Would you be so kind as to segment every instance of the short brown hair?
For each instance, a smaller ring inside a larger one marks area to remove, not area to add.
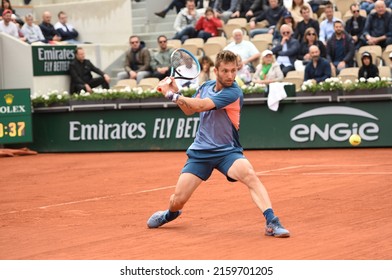
[[[231,51],[227,50],[222,50],[224,51],[219,52],[216,57],[215,63],[215,67],[218,68],[222,62],[226,63],[235,62],[233,63],[237,64],[237,55],[235,54]]]

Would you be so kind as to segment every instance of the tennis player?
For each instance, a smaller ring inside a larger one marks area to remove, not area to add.
[[[226,176],[227,180],[231,182],[240,181],[248,187],[251,197],[266,219],[265,234],[269,236],[280,237],[290,237],[289,231],[282,226],[278,217],[274,215],[269,196],[265,188],[257,176],[252,166],[243,154],[243,149],[239,142],[240,112],[243,102],[243,93],[235,81],[237,70],[237,57],[232,51],[222,51],[217,55],[214,70],[217,80],[207,81],[200,87],[192,98],[180,95],[174,77],[164,79],[172,79],[172,83],[161,82],[161,91],[166,97],[176,103],[187,116],[196,113],[200,113],[200,122],[196,137],[187,151],[188,158],[179,178],[174,192],[171,196],[168,210],[155,212],[147,222],[148,228],[157,228],[175,219],[182,214],[181,210],[199,185],[210,177],[215,168]]]

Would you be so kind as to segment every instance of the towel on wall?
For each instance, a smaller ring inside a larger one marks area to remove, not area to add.
[[[279,101],[287,97],[287,94],[284,88],[284,85],[288,84],[287,83],[275,82],[270,84],[269,85],[269,90],[267,102],[269,108],[273,111],[277,111],[279,107]]]

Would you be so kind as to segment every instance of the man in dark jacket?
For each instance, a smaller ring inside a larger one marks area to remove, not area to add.
[[[126,51],[125,57],[124,70],[126,71],[119,72],[116,77],[120,80],[125,79],[136,79],[138,83],[142,79],[151,76],[150,66],[151,60],[150,53],[138,36],[133,35],[129,39],[130,49]]]
[[[331,77],[331,67],[329,62],[324,58],[320,57],[320,51],[318,47],[319,46],[313,45],[309,48],[309,52],[311,57],[311,61],[306,65],[305,70],[304,77],[304,81],[310,80],[314,80],[316,84],[317,83],[321,82],[326,80],[326,79]]]
[[[360,67],[358,75],[358,79],[361,78],[366,78],[364,79],[379,77],[379,71],[377,66],[373,64],[372,57],[372,55],[368,52],[366,51],[362,53],[361,58],[362,62],[362,66]]]
[[[100,86],[106,89],[109,89],[110,77],[98,68],[93,65],[90,60],[85,59],[85,53],[83,47],[77,47],[75,51],[75,59],[70,63],[69,68],[71,79],[70,93],[80,93],[81,90],[91,93],[93,88]],[[97,73],[100,77],[93,78],[91,72]]]
[[[356,49],[360,49],[358,48],[361,47],[362,43],[360,39],[361,34],[362,35],[366,20],[366,18],[360,15],[359,10],[360,12],[360,8],[357,3],[353,3],[350,7],[350,10],[353,16],[346,21],[345,29],[347,33],[351,35],[353,39]]]
[[[56,42],[61,41],[61,37],[60,34],[59,34],[51,23],[51,19],[52,17],[50,12],[49,11],[45,11],[42,16],[42,22],[39,26],[43,34],[43,35],[47,41],[47,42],[56,41]]]
[[[384,48],[388,45],[392,43],[392,16],[390,12],[386,10],[386,6],[384,1],[378,0],[375,4],[375,8],[376,12],[368,14],[367,18],[361,39],[365,45],[378,45]]]
[[[327,42],[327,59],[334,64],[336,76],[338,75],[341,69],[349,67],[353,67],[354,61],[355,50],[354,43],[351,36],[346,32],[344,30],[343,24],[340,20],[334,21],[334,28],[335,32],[332,35]]]
[[[276,56],[276,60],[279,64],[285,77],[289,71],[295,70],[294,63],[299,53],[300,49],[300,44],[297,40],[292,37],[293,32],[292,27],[286,24],[283,24],[280,29],[280,31],[282,38],[280,42],[272,50],[273,54]]]

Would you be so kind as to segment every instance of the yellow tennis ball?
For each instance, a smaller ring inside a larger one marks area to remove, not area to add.
[[[361,142],[361,138],[358,134],[354,134],[350,136],[349,141],[352,146],[358,146]]]

